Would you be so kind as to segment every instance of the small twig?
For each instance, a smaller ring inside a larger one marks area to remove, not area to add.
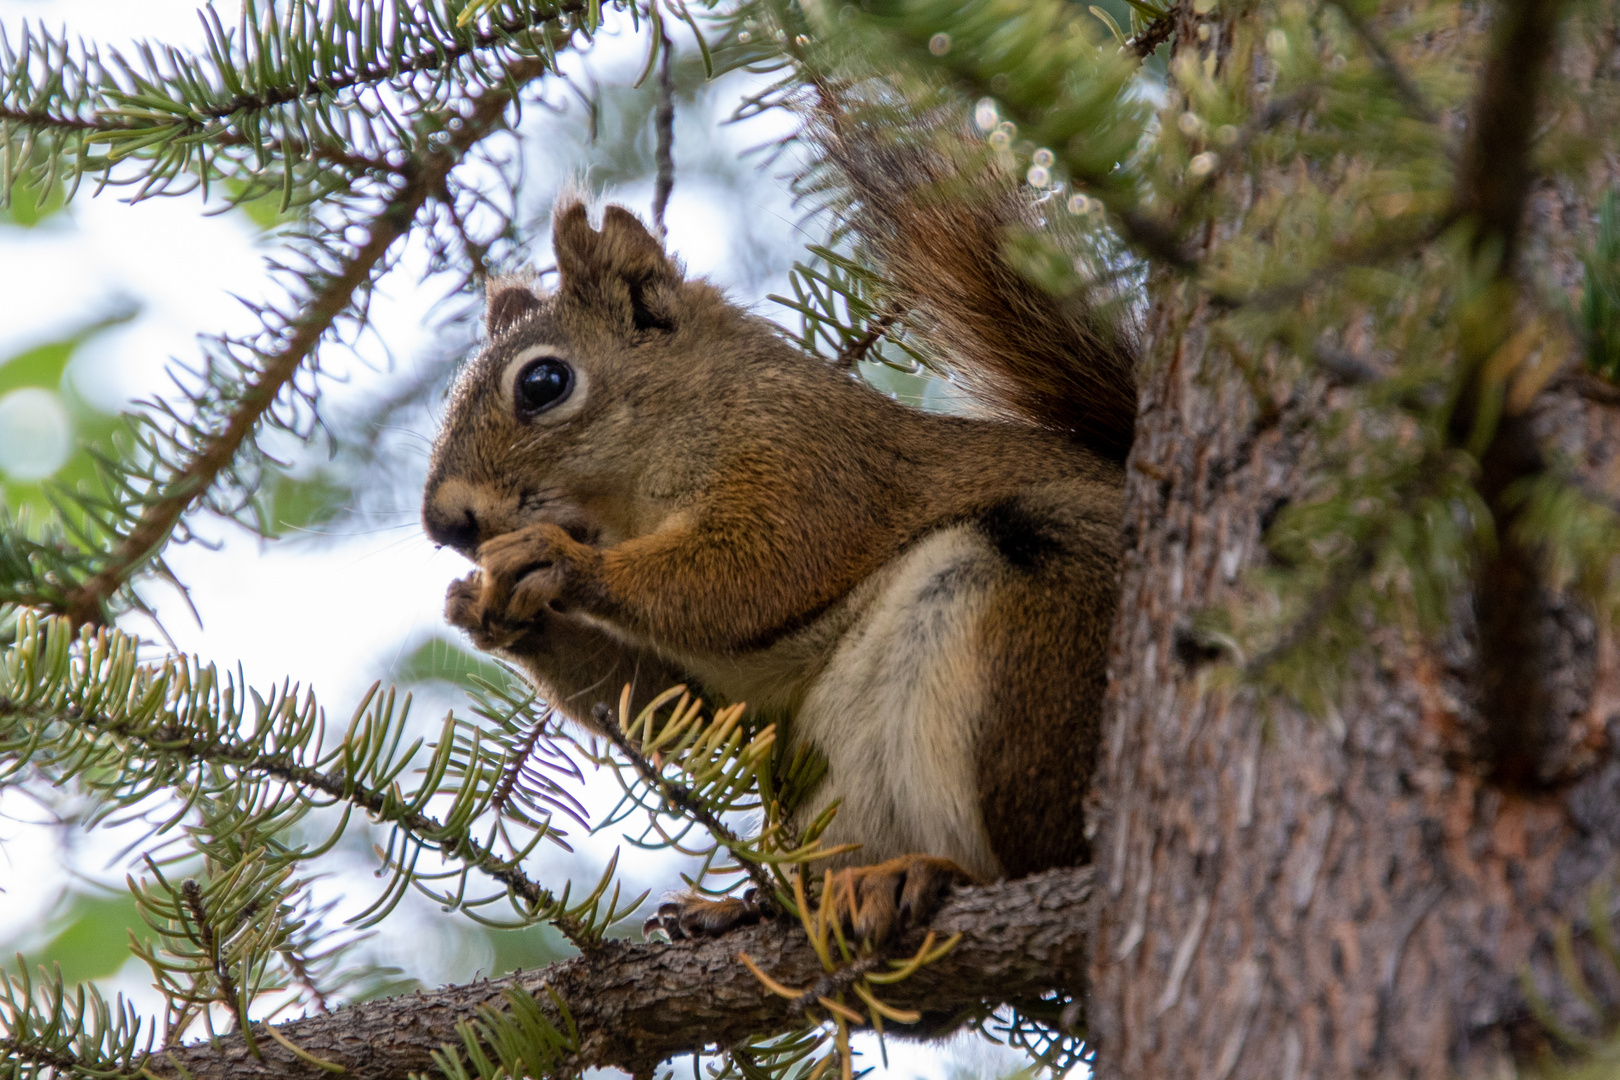
[[[89,1075],[89,1070],[84,1068],[84,1061],[73,1054],[42,1046],[35,1042],[12,1036],[0,1037],[0,1060],[11,1062],[36,1064],[52,1070],[55,1075],[64,1077]],[[140,1055],[130,1067],[115,1072],[98,1070],[95,1074],[108,1080],[112,1077],[128,1077],[134,1080],[143,1076],[145,1055]]]
[[[1126,46],[1140,59],[1145,59],[1153,53],[1157,47],[1172,36],[1180,10],[1180,4],[1174,4],[1165,13],[1154,20],[1137,35],[1126,42]]]
[[[891,308],[888,312],[868,323],[867,330],[862,336],[847,344],[838,354],[834,360],[834,366],[841,370],[849,371],[854,369],[857,363],[864,359],[867,353],[880,340],[886,336],[889,329],[899,320],[901,313],[897,308]]]
[[[302,954],[292,949],[282,950],[282,957],[295,981],[309,993],[319,1012],[325,1013],[330,1012],[330,1003],[324,991],[319,987]]]
[[[1620,405],[1620,386],[1605,379],[1585,371],[1577,371],[1560,380],[1557,385],[1568,386],[1585,399],[1600,405],[1615,407]]]
[[[1326,618],[1350,595],[1356,584],[1376,568],[1381,548],[1398,522],[1410,515],[1418,502],[1432,496],[1439,482],[1439,468],[1420,469],[1418,479],[1411,488],[1401,493],[1392,507],[1380,517],[1370,531],[1355,542],[1353,549],[1332,568],[1326,581],[1313,597],[1306,610],[1276,643],[1243,664],[1244,677],[1251,680],[1261,677],[1271,665],[1318,632]]]
[[[1320,344],[1313,350],[1312,356],[1318,366],[1336,383],[1343,386],[1363,385],[1376,381],[1381,377],[1379,372],[1370,364],[1346,350],[1337,347]]]
[[[268,87],[258,93],[239,93],[215,105],[189,107],[187,112],[171,122],[148,124],[131,122],[104,108],[92,120],[0,105],[0,121],[38,128],[64,128],[87,132],[123,131],[174,126],[189,135],[203,130],[208,123],[221,121],[243,110],[257,111],[423,72],[449,69],[458,61],[481,50],[512,44],[515,35],[538,32],[546,23],[587,10],[591,0],[565,0],[554,7],[496,23],[447,49],[430,42],[421,54],[390,58],[379,64],[359,66],[349,73],[287,85]],[[545,61],[523,58],[515,66]]]
[[[1430,123],[1438,123],[1439,115],[1404,69],[1388,50],[1382,40],[1365,20],[1355,10],[1353,5],[1342,0],[1336,0],[1336,6],[1371,54],[1378,65],[1412,113],[1420,119]]]
[[[219,985],[219,996],[233,1017],[237,1029],[245,1032],[246,1022],[241,1005],[238,988],[223,955],[223,947],[211,923],[209,915],[202,901],[200,888],[195,880],[187,878],[182,884],[181,890],[185,905],[197,925],[199,938]]]
[[[247,743],[219,743],[184,737],[186,733],[169,727],[148,733],[117,722],[104,715],[63,712],[56,717],[66,723],[81,726],[146,747],[149,753],[171,754],[187,760],[231,767],[246,773],[261,774],[352,804],[418,838],[449,836],[445,823],[420,812],[401,811],[397,793],[374,790],[351,781],[339,772],[327,773],[299,763],[291,752],[265,754]],[[520,868],[468,836],[463,835],[452,846],[444,841],[423,841],[431,848],[487,874],[536,909],[554,905],[555,896],[526,875]],[[576,919],[564,915],[548,920],[585,953],[601,946]],[[48,716],[0,698],[0,718],[15,715]]]
[[[674,185],[675,171],[673,156],[675,106],[671,66],[673,47],[666,38],[661,57],[658,84],[658,102],[655,114],[656,145],[655,154],[657,172],[652,212],[655,229],[661,239],[667,236],[665,217],[667,205]]]
[[[108,130],[111,126],[100,122],[55,114],[48,111],[31,111],[0,105],[0,122],[16,124],[25,127],[39,129],[64,129],[85,132],[94,132]],[[119,125],[119,130],[129,125]]]
[[[1377,565],[1378,545],[1381,535],[1358,544],[1356,550],[1335,567],[1328,580],[1314,595],[1307,609],[1278,641],[1244,665],[1244,677],[1250,680],[1258,679],[1278,660],[1291,652],[1319,631],[1324,621],[1349,595],[1356,584]]]
[[[798,1014],[810,1008],[818,1006],[818,998],[830,997],[852,986],[861,979],[880,968],[888,959],[883,955],[875,954],[851,963],[818,979],[813,985],[792,1001],[791,1008]],[[823,903],[828,902],[824,896]]]
[[[504,813],[523,770],[546,727],[545,719],[536,722],[531,729],[514,748],[510,765],[501,775],[491,793],[489,806],[498,813]]]
[[[1229,310],[1244,308],[1261,311],[1270,311],[1295,302],[1314,286],[1335,273],[1356,266],[1372,265],[1406,254],[1423,247],[1439,237],[1460,218],[1460,211],[1453,206],[1416,232],[1395,232],[1371,238],[1363,244],[1345,248],[1294,281],[1262,289],[1247,297],[1217,292],[1210,294],[1210,302],[1218,308]]]

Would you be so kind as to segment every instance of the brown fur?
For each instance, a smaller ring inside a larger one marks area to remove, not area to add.
[[[479,643],[524,665],[553,703],[583,723],[630,680],[640,700],[678,680],[723,695],[742,692],[784,724],[790,742],[805,695],[836,673],[835,649],[886,594],[877,586],[945,530],[959,529],[965,568],[919,563],[942,620],[957,611],[952,573],[976,574],[973,595],[990,597],[974,631],[984,704],[969,728],[947,734],[972,739],[979,812],[996,865],[979,871],[1021,874],[1087,857],[1081,804],[1095,752],[1106,640],[1113,609],[1120,468],[1074,436],[1099,393],[1089,375],[1025,386],[1012,412],[1071,421],[1044,425],[930,415],[907,408],[792,348],[768,323],[731,305],[707,282],[687,280],[633,215],[610,206],[598,231],[577,202],[557,211],[558,292],[539,298],[525,282],[498,286],[490,298],[491,344],[458,381],[432,461],[423,511],[428,534],[476,559],[478,572],[451,587],[446,616]],[[930,851],[862,871],[848,886],[902,905],[883,918],[877,899],[853,904],[886,929],[913,893],[919,913],[962,871]],[[572,366],[574,390],[550,411],[526,415],[511,386],[528,365],[553,357]],[[930,679],[944,677],[921,625],[898,633],[886,647],[908,650],[907,633],[923,634],[914,656]],[[855,838],[883,852],[879,818],[849,824]],[[1021,377],[1022,363],[1000,363],[987,382]],[[1071,350],[1061,364],[1083,370],[1089,354]]]

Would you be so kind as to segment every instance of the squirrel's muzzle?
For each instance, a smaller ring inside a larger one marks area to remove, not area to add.
[[[436,545],[452,547],[470,559],[474,558],[478,545],[500,529],[499,499],[484,487],[455,476],[439,480],[431,480],[425,493],[422,516],[425,532]]]
[[[480,525],[472,508],[464,508],[460,516],[439,513],[431,506],[425,506],[423,517],[424,529],[430,539],[438,546],[449,546],[472,559],[480,538]]]

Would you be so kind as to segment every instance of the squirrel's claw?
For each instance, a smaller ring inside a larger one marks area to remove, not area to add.
[[[717,900],[688,895],[661,904],[654,915],[647,920],[642,928],[645,939],[661,931],[671,942],[718,936],[738,927],[758,923],[765,913],[764,908],[758,901],[756,890],[751,889],[742,897],[728,897]]]

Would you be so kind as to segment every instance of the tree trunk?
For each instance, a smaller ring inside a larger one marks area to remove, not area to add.
[[[1550,732],[1542,784],[1506,787],[1486,761],[1471,605],[1441,641],[1395,625],[1376,628],[1328,718],[1311,718],[1284,700],[1210,680],[1211,660],[1186,633],[1194,615],[1237,594],[1245,573],[1266,563],[1263,527],[1279,506],[1306,496],[1320,422],[1339,390],[1309,377],[1270,385],[1278,409],[1261,410],[1247,378],[1210,328],[1220,315],[1185,280],[1168,273],[1154,281],[1138,430],[1129,469],[1122,602],[1113,640],[1109,725],[1098,769],[1097,920],[1093,933],[1089,1020],[1100,1078],[1403,1076],[1438,1077],[1489,1068],[1611,1030],[1620,1010],[1620,972],[1591,940],[1592,911],[1613,918],[1620,895],[1620,654],[1613,635],[1570,597],[1542,593],[1529,618],[1540,654],[1556,658],[1543,686]],[[1524,420],[1543,448],[1568,458],[1611,503],[1620,492],[1620,409],[1582,395],[1582,377],[1572,375],[1542,394]],[[1519,273],[1575,291],[1581,278],[1575,254],[1590,238],[1593,198],[1615,182],[1611,173],[1591,176],[1591,187],[1539,181],[1532,192]],[[1612,94],[1617,68],[1612,5],[1604,5],[1605,34],[1567,34],[1557,61],[1563,75]],[[1207,49],[1195,33],[1200,18],[1183,5],[1178,42]],[[1241,215],[1209,232],[1209,249],[1242,227]],[[1283,175],[1250,180],[1250,207]]]

